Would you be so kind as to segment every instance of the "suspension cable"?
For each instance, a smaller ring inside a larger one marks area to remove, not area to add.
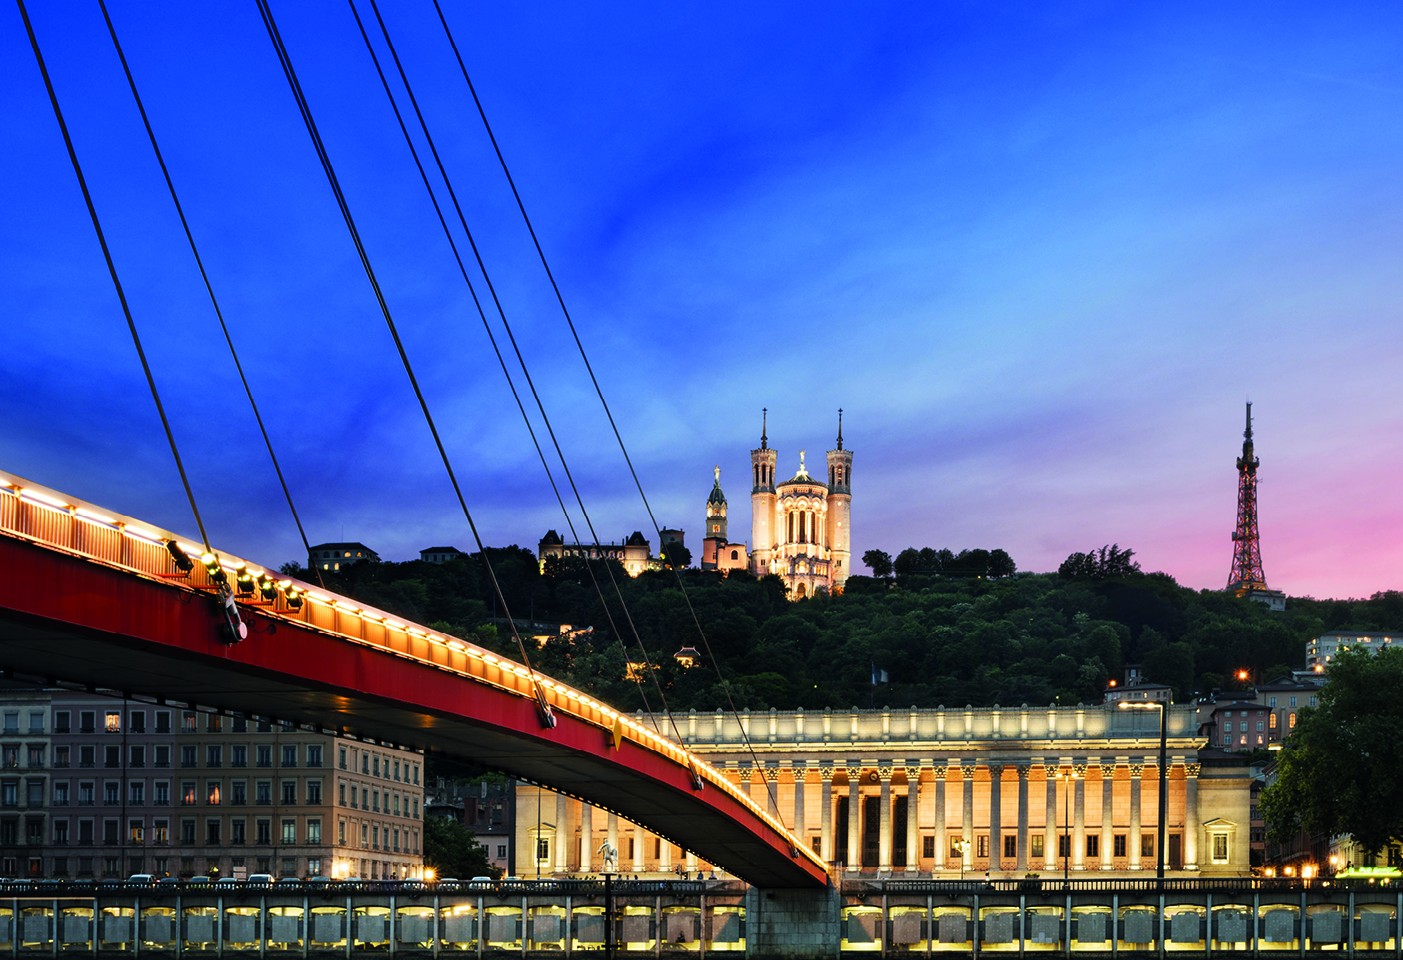
[[[516,338],[481,252],[464,213],[451,177],[445,167],[398,54],[379,11],[376,0],[370,0],[384,39],[396,65],[402,85],[404,86],[424,137],[455,210],[459,224],[465,235],[505,333],[512,347],[538,411],[573,494],[579,510],[597,548],[600,541],[557,436]],[[671,723],[671,715],[666,704],[666,697],[633,621],[612,565],[605,564],[605,568],[619,601],[621,613],[643,656],[648,675],[652,680],[661,703],[664,714],[672,725],[675,738],[681,742],[675,723]],[[623,641],[605,602],[603,606],[621,646]],[[589,569],[591,579],[600,595],[601,601],[605,599],[592,569]],[[566,521],[574,535],[574,526],[566,510]],[[652,710],[647,708],[654,726],[658,730],[656,717],[651,716]],[[549,478],[552,474],[549,465],[543,463]],[[553,489],[556,485],[552,476],[551,482]],[[642,695],[647,709],[646,694]]]
[[[311,558],[311,545],[293,500],[284,474],[274,449],[264,420],[255,399],[209,276],[151,123],[109,13],[105,0],[97,0],[101,11],[155,156],[213,309],[264,442],[285,498],[299,533],[307,556]],[[320,566],[311,564],[318,583],[325,589]]]
[[[514,180],[468,71],[459,48],[445,17],[439,0],[433,0],[434,7],[485,130],[493,148],[567,325],[629,470],[654,530],[661,545],[661,531],[614,417],[605,397],[574,322]],[[673,572],[696,630],[714,670],[722,681],[720,685],[732,716],[739,717],[728,685],[721,676],[718,662],[713,653],[679,571],[673,566]],[[759,757],[744,725],[738,723],[743,743],[756,765],[760,765]],[[774,810],[780,813],[776,789],[766,777],[766,790]],[[673,727],[679,743],[684,742],[673,721]]]
[[[16,0],[39,69],[73,169],[77,179],[117,297],[166,436],[179,475],[206,553],[211,550],[208,536],[168,417],[144,349],[90,190],[83,171],[24,1]]]
[[[399,356],[474,540],[483,559],[494,593],[505,614],[519,654],[531,680],[542,722],[548,726],[555,726],[555,719],[518,630],[496,573],[487,557],[481,537],[404,345],[325,146],[267,0],[257,0],[257,5],[288,84],[343,218]]]
[[[404,119],[402,111],[354,1],[348,0],[348,4],[409,151],[449,247],[481,321],[485,332],[571,534],[578,539],[575,526],[502,351],[446,218],[441,204]],[[422,131],[430,148],[463,230],[471,237],[461,206],[435,147],[400,60],[377,7],[374,12],[382,34],[413,106]],[[601,603],[608,625],[622,648],[623,639],[607,603]],[[597,595],[604,601],[603,590],[591,565],[586,562],[586,568]],[[645,708],[657,731],[658,725],[645,691],[640,690]]]

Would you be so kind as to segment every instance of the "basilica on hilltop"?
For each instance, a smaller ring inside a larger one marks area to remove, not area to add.
[[[840,593],[849,575],[851,560],[850,508],[852,451],[844,449],[841,409],[839,415],[836,448],[827,452],[827,478],[814,478],[807,470],[805,452],[800,450],[797,472],[789,479],[776,482],[778,453],[768,445],[767,410],[762,413],[761,447],[752,450],[751,547],[728,541],[727,501],[720,485],[720,468],[715,469],[715,482],[706,505],[706,524],[701,563],[702,569],[747,569],[758,577],[773,573],[782,579],[791,599],[803,599],[820,591]]]

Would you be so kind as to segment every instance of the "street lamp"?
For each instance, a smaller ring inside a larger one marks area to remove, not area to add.
[[[952,845],[958,852],[960,856],[960,879],[964,880],[965,862],[965,855],[969,845],[969,842],[961,837],[953,840]]]
[[[1064,886],[1069,882],[1069,857],[1071,849],[1070,828],[1070,799],[1072,787],[1072,781],[1079,779],[1074,768],[1070,768],[1064,773],[1059,766],[1057,779],[1067,781],[1064,785],[1064,812],[1062,837],[1061,841],[1064,879]]]
[[[1168,805],[1167,746],[1167,701],[1121,701],[1118,706],[1123,709],[1160,709],[1160,731],[1158,765],[1160,782],[1159,786],[1156,855],[1156,879],[1159,886],[1163,886],[1165,867],[1165,835]]]

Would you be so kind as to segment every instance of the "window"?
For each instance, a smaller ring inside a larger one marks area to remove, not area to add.
[[[1119,858],[1125,858],[1127,855],[1127,834],[1113,834],[1113,856]]]
[[[144,824],[142,820],[138,819],[131,819],[128,824],[128,842],[134,844],[139,844],[143,843],[144,831]]]
[[[181,716],[181,733],[192,734],[197,732],[197,714],[193,711],[182,711]]]
[[[1228,837],[1226,833],[1218,832],[1211,835],[1211,858],[1214,863],[1227,863],[1229,858],[1228,851]]]
[[[221,804],[222,798],[222,781],[216,780],[211,780],[206,782],[206,796],[208,805],[215,806]]]
[[[400,762],[396,759],[393,764],[393,778],[396,782],[400,780]]]
[[[241,744],[231,745],[231,766],[241,768],[247,766],[247,758],[248,756],[247,745]]]
[[[222,715],[215,713],[207,715],[206,726],[207,732],[216,733],[222,732],[223,728],[223,719]]]
[[[80,781],[78,789],[78,805],[94,805],[95,785],[93,781]]]
[[[68,768],[70,764],[71,748],[67,745],[56,745],[54,748],[54,761],[53,765],[57,768]]]
[[[154,766],[161,768],[169,768],[171,764],[170,757],[170,749],[169,745],[158,745],[154,747]]]
[[[536,844],[536,857],[538,861],[548,862],[550,858],[550,843],[548,837],[538,837]],[[934,857],[934,835],[928,835],[923,838],[923,854],[927,857]]]
[[[169,843],[169,827],[167,819],[155,819],[152,825],[152,844],[165,845]]]
[[[281,803],[290,805],[297,803],[297,781],[293,780],[283,780],[281,783]]]
[[[194,805],[196,802],[196,781],[181,781],[181,803],[184,805]]]
[[[0,786],[0,806],[7,807],[18,807],[18,781],[4,781]]]
[[[271,798],[271,781],[267,780],[261,780],[255,782],[255,803],[261,805],[270,805],[272,801]]]
[[[321,827],[321,820],[318,818],[310,818],[307,822],[307,842],[311,844],[318,844],[322,842]]]
[[[65,820],[56,820],[53,825],[54,844],[58,845],[67,845],[69,841],[69,823]]]
[[[1030,835],[1029,839],[1030,849],[1030,856],[1035,860],[1045,857],[1044,835],[1040,833]]]
[[[157,710],[155,716],[155,733],[166,734],[171,733],[171,715],[169,710]]]
[[[94,733],[96,729],[95,711],[86,710],[80,711],[79,720],[79,733]]]
[[[1264,729],[1264,723],[1261,719],[1256,722],[1256,730],[1261,733]]]
[[[338,749],[338,767],[343,770],[347,769],[347,748],[341,745]]]
[[[104,790],[103,793],[104,798],[103,803],[107,805],[117,805],[120,801],[119,789],[120,785],[118,781],[105,781],[103,785]]]
[[[1296,723],[1296,714],[1294,711],[1288,714],[1288,727],[1293,730]]]
[[[989,838],[988,834],[978,834],[975,839],[976,841],[976,857],[983,859],[989,857]]]
[[[115,845],[118,843],[119,823],[116,819],[105,819],[102,824],[103,830],[103,844],[108,845]]]
[[[234,717],[231,722],[231,730],[233,733],[240,734],[246,733],[248,728],[248,722],[246,718],[242,717]]]
[[[104,715],[104,728],[106,733],[120,733],[122,728],[120,711],[106,711]]]
[[[146,714],[144,710],[133,710],[129,716],[130,731],[133,733],[146,733]]]
[[[297,745],[283,745],[282,750],[282,767],[297,767]]]
[[[340,781],[338,784],[338,801],[340,805],[345,806],[347,802],[346,791],[346,785],[344,781]]]
[[[54,733],[70,733],[71,715],[69,710],[60,710],[54,712]]]
[[[1153,859],[1155,856],[1155,833],[1142,833],[1141,837],[1140,850],[1142,859],[1147,858]]]
[[[1064,859],[1070,856],[1071,849],[1070,836],[1066,833],[1062,833],[1058,835],[1058,849],[1057,856]]]
[[[196,767],[197,763],[197,749],[195,745],[191,744],[181,745],[180,765],[184,768]]]
[[[307,766],[312,767],[321,767],[323,764],[323,749],[321,745],[308,745],[306,749],[307,761]]]
[[[1289,706],[1293,711],[1297,706],[1297,697],[1293,695],[1289,697]]]
[[[271,821],[267,819],[260,819],[255,822],[255,844],[268,846],[271,842]]]
[[[209,744],[207,747],[207,757],[206,766],[210,768],[218,768],[222,766],[222,744]]]
[[[1017,839],[1016,835],[1010,834],[1003,837],[1003,858],[1008,859],[1016,858],[1017,854]]]
[[[95,747],[92,745],[80,745],[79,750],[79,765],[83,768],[91,768],[95,767]]]
[[[1276,730],[1278,726],[1278,718],[1276,713],[1271,713],[1268,717],[1268,726],[1270,730]]]
[[[146,753],[145,746],[141,745],[132,745],[130,748],[130,754],[129,765],[134,768],[144,768],[146,765]]]
[[[66,781],[56,781],[53,785],[53,804],[57,806],[64,806],[69,804],[70,800],[70,784]]]
[[[346,823],[343,817],[343,819],[338,820],[338,844],[342,845],[346,845]]]
[[[296,823],[295,819],[288,818],[281,821],[281,842],[284,844],[294,844],[296,841]]]
[[[322,781],[319,779],[309,779],[306,783],[306,791],[307,803],[310,805],[317,805],[322,803]]]
[[[135,780],[128,783],[129,804],[135,806],[143,805],[145,801],[145,781]]]
[[[170,786],[168,781],[156,781],[153,785],[153,791],[154,795],[153,802],[158,805],[168,805],[170,802]]]
[[[206,834],[205,843],[208,845],[218,845],[222,842],[221,837],[221,820],[217,818],[209,818],[206,822]]]
[[[113,745],[104,746],[104,767],[109,768],[118,768],[121,764],[121,746]]]
[[[246,842],[246,821],[242,818],[236,818],[231,820],[230,842],[234,845],[244,845]]]
[[[247,781],[243,780],[235,780],[231,782],[231,803],[235,805],[243,805],[247,804]]]
[[[921,839],[922,845],[922,857],[926,859],[933,859],[935,855],[935,837],[931,835],[923,835]],[[547,838],[537,838],[537,859],[541,861],[549,861],[549,846]],[[815,850],[821,850],[821,837],[813,838],[819,842],[811,842],[811,847]]]
[[[264,744],[256,745],[255,752],[255,762],[257,767],[266,768],[272,766],[272,749],[271,745]]]
[[[1099,844],[1099,834],[1088,834],[1086,837],[1086,856],[1090,859],[1096,859],[1100,857]]]

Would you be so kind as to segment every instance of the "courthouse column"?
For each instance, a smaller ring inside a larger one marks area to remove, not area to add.
[[[1002,870],[1001,805],[1003,764],[990,763],[988,767],[990,782],[989,817],[989,834],[990,840],[989,861],[992,870]]]
[[[1197,851],[1197,842],[1199,830],[1198,795],[1198,778],[1201,767],[1199,763],[1185,763],[1185,810],[1183,840],[1184,869],[1191,870],[1198,870]]]
[[[1101,870],[1113,870],[1113,805],[1115,764],[1102,762],[1100,766],[1102,782],[1101,851]]]
[[[581,809],[580,869],[584,873],[592,872],[593,836],[593,807],[588,804],[582,804]]]
[[[890,873],[892,862],[892,818],[890,785],[893,767],[879,767],[880,786],[879,806],[878,870]]]
[[[1129,864],[1129,869],[1140,869],[1141,837],[1141,808],[1142,778],[1144,770],[1144,763],[1130,763],[1131,780],[1130,785],[1130,826],[1127,840]]]
[[[946,826],[946,779],[948,775],[948,765],[942,763],[933,767],[934,792],[934,827],[935,861],[932,870],[942,870],[948,867],[949,849]]]
[[[1058,859],[1059,835],[1057,817],[1057,778],[1060,766],[1044,762],[1046,800],[1045,805],[1044,850],[1045,862],[1044,869],[1051,871],[1058,869],[1061,865]]]
[[[825,861],[831,864],[835,861],[834,836],[832,819],[833,815],[832,782],[834,767],[820,765],[819,770],[821,785],[821,800],[820,819],[821,847],[820,854]]]
[[[905,866],[908,873],[917,871],[919,863],[919,806],[921,769],[918,763],[912,761],[905,766],[908,786],[907,795],[906,857]]]
[[[564,794],[556,794],[556,826],[553,850],[553,872],[560,874],[569,872],[569,842],[573,834],[570,821],[569,810],[573,801]]]
[[[861,795],[860,789],[861,769],[857,767],[848,767],[847,771],[848,775],[848,832],[846,858],[845,862],[848,870],[856,870],[860,868],[860,817]]]
[[[807,773],[807,767],[805,761],[796,761],[791,766],[793,781],[794,807],[792,820],[793,830],[795,834],[803,843],[808,844],[810,840],[807,831],[805,785]]]
[[[1018,781],[1017,812],[1018,819],[1016,872],[1023,873],[1028,871],[1029,806],[1028,779],[1030,764],[1021,763],[1016,766]]]
[[[1085,779],[1088,765],[1083,763],[1073,766],[1074,785],[1072,843],[1072,869],[1081,870],[1085,868]]]
[[[641,826],[635,825],[633,831],[632,872],[636,874],[644,871],[646,832]]]
[[[974,852],[973,835],[973,785],[975,769],[974,764],[967,764],[962,761],[960,768],[963,788],[962,793],[962,810],[961,835],[964,845],[964,851],[962,857],[963,864],[966,869],[971,866]]]

